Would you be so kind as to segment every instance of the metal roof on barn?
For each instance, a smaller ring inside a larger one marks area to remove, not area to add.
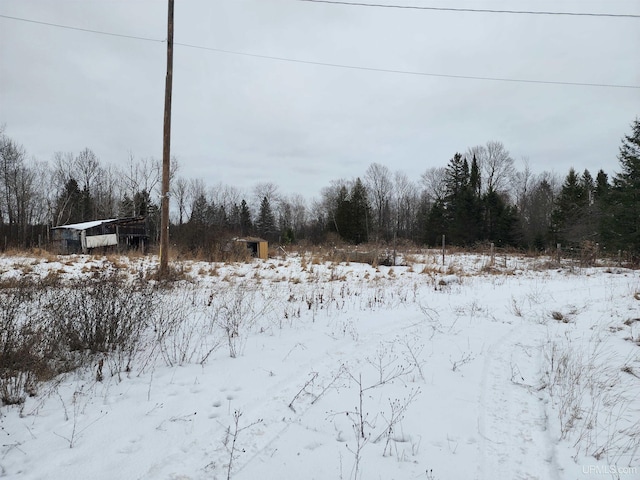
[[[65,225],[54,227],[51,229],[68,229],[77,230],[81,231],[90,229],[100,225],[115,222],[119,219],[106,219],[104,220],[98,220],[79,223],[73,224]]]

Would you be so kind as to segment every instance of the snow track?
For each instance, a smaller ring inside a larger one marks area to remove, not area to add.
[[[547,437],[547,422],[542,401],[537,391],[540,376],[541,352],[544,330],[539,326],[519,322],[487,349],[482,372],[478,426],[480,438],[480,459],[479,480],[554,480],[559,478],[557,470],[554,466],[553,448]]]

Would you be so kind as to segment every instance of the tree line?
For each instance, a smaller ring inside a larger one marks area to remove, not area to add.
[[[623,250],[637,256],[640,249],[640,121],[636,119],[631,126],[631,133],[623,136],[618,154],[621,170],[611,178],[601,169],[596,174],[571,168],[563,179],[550,172],[533,173],[527,160],[517,169],[513,158],[501,142],[491,141],[455,154],[444,166],[427,168],[419,178],[413,178],[378,163],[371,164],[360,178],[334,180],[320,192],[320,197],[309,201],[300,195],[283,196],[275,183],[260,182],[248,193],[227,185],[207,186],[202,179],[187,179],[179,175],[178,163],[174,159],[171,175],[171,242],[183,250],[194,251],[217,248],[232,236],[257,236],[283,244],[305,241],[317,244],[336,239],[355,244],[370,242],[387,243],[403,240],[422,245],[438,245],[445,234],[449,244],[468,246],[491,242],[499,246],[541,250],[561,244],[569,247],[591,242],[611,251]],[[55,153],[50,163],[29,158],[24,148],[0,130],[0,232],[5,246],[25,248],[38,246],[46,239],[50,227],[98,219],[143,216],[148,219],[152,240],[157,239],[159,228],[159,193],[161,166],[159,160],[130,157],[124,168],[102,163],[88,147],[78,153]]]

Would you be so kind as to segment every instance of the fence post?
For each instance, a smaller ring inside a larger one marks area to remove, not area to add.
[[[490,256],[491,260],[490,261],[490,265],[493,266],[495,265],[495,254],[494,245],[493,241],[490,245],[491,249],[490,250]]]
[[[557,262],[560,266],[561,260],[561,244],[559,243],[557,243]]]
[[[445,263],[445,236],[443,233],[442,238],[442,264],[444,267]]]

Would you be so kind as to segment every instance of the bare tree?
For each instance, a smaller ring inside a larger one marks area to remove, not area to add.
[[[172,196],[175,200],[178,210],[178,224],[182,225],[187,217],[188,191],[188,184],[187,180],[183,177],[177,177],[172,184],[172,188],[171,190]]]
[[[120,198],[119,185],[119,175],[116,169],[111,164],[104,167],[100,167],[96,176],[92,190],[92,194],[94,199],[94,218],[112,218],[118,215],[118,199]]]
[[[95,185],[95,181],[99,175],[101,169],[99,160],[93,151],[88,148],[84,148],[74,159],[74,169],[80,188],[89,191],[91,191]]]
[[[447,175],[447,171],[445,167],[431,167],[424,172],[421,177],[422,184],[431,203],[444,200],[447,189],[446,183]]]
[[[512,191],[518,210],[523,214],[525,210],[525,205],[527,196],[532,185],[533,175],[532,171],[531,171],[528,157],[522,158],[523,166],[522,170],[514,171],[512,186]]]
[[[0,129],[0,192],[3,208],[0,212],[1,223],[7,223],[9,227],[9,236],[14,238],[18,243],[25,244],[27,237],[27,230],[33,219],[36,179],[36,171],[26,163],[26,153],[23,147],[9,138]]]
[[[259,206],[263,199],[266,197],[269,203],[274,206],[280,201],[281,197],[279,191],[279,187],[275,183],[271,182],[258,182],[253,188],[253,193],[255,205]]]
[[[205,198],[209,201],[207,194],[206,186],[202,178],[198,178],[194,179],[192,178],[189,182],[189,197],[191,208],[191,213],[193,213],[193,207],[195,203],[198,199]]]
[[[132,197],[137,193],[141,191],[145,191],[149,194],[159,187],[161,176],[161,162],[153,158],[146,158],[136,159],[132,153],[129,153],[128,164],[122,172],[123,189],[126,194]]]
[[[73,152],[61,152],[59,151],[54,153],[53,158],[53,163],[51,175],[52,186],[58,195],[61,193],[65,185],[74,174],[74,163],[75,161]]]
[[[239,205],[242,199],[242,194],[238,188],[219,182],[210,189],[210,199],[215,205],[223,207],[227,213],[231,212],[234,206],[235,205]]]
[[[485,146],[478,146],[472,147],[467,150],[467,156],[470,161],[475,156],[480,168],[481,172],[483,188],[483,192],[493,191],[505,194],[509,191],[509,183],[513,176],[514,172],[514,161],[502,143],[497,141],[488,141]]]
[[[278,185],[272,182],[258,182],[253,188],[253,198],[252,213],[254,218],[258,218],[261,205],[265,198],[266,198],[275,217],[278,218],[283,216],[283,195],[280,193]]]
[[[560,180],[558,176],[548,172],[544,172],[539,175],[532,176],[528,184],[527,192],[523,196],[521,200],[522,206],[521,216],[523,220],[523,227],[524,240],[531,246],[538,248],[544,247],[547,243],[547,239],[551,222],[552,213],[555,206],[555,200],[560,191]]]
[[[417,211],[419,207],[419,195],[417,186],[409,178],[404,172],[397,171],[394,176],[394,229],[395,231],[394,236],[409,237],[412,233],[414,221],[417,216]]]
[[[295,194],[290,197],[289,202],[291,206],[292,210],[292,227],[294,231],[298,236],[304,231],[307,221],[307,210],[306,202],[303,196],[299,194]]]
[[[49,198],[48,193],[50,177],[50,169],[47,162],[39,162],[33,159],[30,168],[34,172],[33,185],[33,192],[32,213],[30,214],[31,222],[35,224],[45,225],[50,221],[49,202]]]
[[[372,163],[368,168],[365,174],[365,180],[371,203],[373,207],[375,216],[375,226],[376,242],[390,233],[390,209],[392,200],[393,188],[393,183],[391,171],[385,166],[377,163]]]
[[[338,227],[335,215],[340,197],[340,191],[344,188],[348,190],[350,187],[350,183],[343,179],[332,180],[329,186],[322,189],[321,193],[322,199],[314,204],[315,217],[318,219],[322,218],[324,222],[325,226],[332,225],[336,231],[338,231]]]

